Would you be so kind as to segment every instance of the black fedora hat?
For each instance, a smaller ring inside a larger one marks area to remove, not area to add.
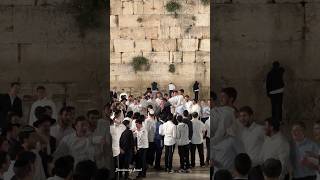
[[[33,126],[37,128],[38,128],[38,126],[45,122],[50,122],[51,125],[55,124],[56,120],[52,118],[48,115],[44,115],[42,116],[38,119],[38,120],[33,123]]]

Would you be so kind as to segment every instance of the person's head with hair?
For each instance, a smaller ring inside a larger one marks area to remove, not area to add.
[[[219,170],[215,173],[214,178],[214,180],[233,180],[232,174],[227,170],[223,169]]]
[[[280,62],[278,61],[274,61],[272,64],[273,68],[280,68]]]
[[[189,95],[185,95],[184,98],[186,102],[189,102],[190,98],[190,96]]]
[[[9,143],[6,137],[4,136],[0,136],[0,151],[8,152],[9,148]]]
[[[316,141],[319,142],[320,142],[320,120],[316,121],[313,125],[313,135]]]
[[[22,125],[15,123],[9,123],[6,129],[6,130],[5,134],[7,139],[12,139],[17,140],[18,138],[19,133],[20,129],[20,126]]]
[[[167,116],[167,121],[173,121],[174,117],[172,113],[169,113]]]
[[[33,123],[33,127],[35,127],[36,128],[38,133],[47,137],[50,137],[50,130],[52,125],[55,124],[56,120],[47,115],[43,115],[43,116]]]
[[[139,119],[140,115],[140,113],[139,112],[135,112],[133,116],[133,119]]]
[[[183,113],[183,115],[186,119],[189,115],[189,114],[188,110],[184,110]]]
[[[183,90],[185,89],[180,89],[179,92],[180,95],[183,95],[185,91]]]
[[[66,106],[68,112],[70,112],[71,125],[73,123],[76,117],[76,113],[75,108],[74,106]]]
[[[193,105],[198,104],[198,100],[197,99],[193,99],[193,104],[195,104]]]
[[[97,167],[96,163],[91,160],[83,160],[85,161],[81,161],[76,165],[74,174],[80,177],[80,179],[87,180],[92,180],[95,176],[97,172]]]
[[[28,179],[32,179],[33,176],[35,171],[35,167],[36,155],[32,152],[28,151],[24,151],[18,155],[17,159],[14,164],[13,170],[15,174],[13,178],[13,180],[19,180]]]
[[[265,178],[265,180],[278,180],[281,174],[282,170],[282,165],[280,161],[280,160],[275,159],[272,158],[268,159],[263,163],[262,168],[263,174]]]
[[[126,113],[126,117],[131,118],[133,117],[133,111],[129,111]]]
[[[180,115],[179,114],[176,118],[179,123],[182,123],[183,121],[183,117]]]
[[[306,127],[305,123],[301,121],[297,121],[292,124],[291,135],[292,135],[292,139],[296,142],[302,142],[305,138]]]
[[[5,151],[0,151],[0,175],[2,175],[6,172],[7,172],[10,165],[10,159],[8,153]]]
[[[89,110],[87,113],[87,116],[91,131],[94,131],[97,127],[98,121],[101,117],[100,112],[96,109],[91,109],[93,110]]]
[[[254,121],[253,118],[253,111],[251,107],[247,106],[244,106],[240,108],[239,113],[239,120],[243,126],[249,128]]]
[[[21,128],[18,136],[21,144],[24,148],[26,150],[32,150],[36,148],[36,145],[39,140],[39,137],[34,127],[26,125]]]
[[[252,163],[250,157],[247,155],[249,154],[241,153],[237,155],[234,162],[235,162],[235,171],[237,176],[242,177],[247,177],[249,172],[251,168]]]
[[[199,115],[198,112],[193,112],[192,115],[193,119],[198,119]]]
[[[20,115],[14,112],[8,112],[7,121],[9,123],[16,123],[14,124],[19,123],[21,122],[21,117],[19,116]]]
[[[140,130],[143,126],[143,120],[139,118],[139,120],[138,118],[135,122],[137,130]]]
[[[38,86],[36,89],[37,96],[39,100],[43,99],[47,96],[46,92],[46,88],[43,86]]]
[[[267,118],[265,121],[265,132],[266,136],[272,137],[270,136],[272,136],[280,131],[280,125],[279,121],[278,121],[273,118]]]
[[[89,123],[85,116],[80,116],[76,118],[74,126],[76,134],[79,137],[83,137],[87,135],[89,130]]]
[[[74,167],[74,162],[75,162],[73,157],[69,155],[68,156],[64,156],[57,159],[54,164],[53,173],[54,174],[59,177],[65,179],[69,177],[71,177]]]
[[[68,107],[62,107],[60,110],[59,114],[60,118],[58,122],[60,126],[67,127],[72,125],[72,110]]]
[[[10,88],[11,86],[9,94],[12,96],[17,96],[18,95],[20,91],[21,85],[19,82],[12,82]]]
[[[130,121],[128,119],[124,119],[122,123],[124,125],[128,128],[130,128]]]
[[[233,106],[234,103],[237,98],[237,92],[235,88],[231,87],[226,87],[221,90],[220,98],[220,102],[222,106]]]
[[[110,171],[106,168],[101,168],[103,169],[98,169],[96,174],[94,180],[108,180],[110,175]]]

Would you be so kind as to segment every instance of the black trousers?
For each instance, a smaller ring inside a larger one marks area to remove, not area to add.
[[[160,165],[162,153],[163,147],[162,148],[161,143],[155,143],[155,168],[160,168]]]
[[[196,101],[197,100],[198,102],[199,98],[199,91],[194,91]]]
[[[173,90],[169,90],[169,96],[171,99],[173,91]]]
[[[149,142],[149,147],[147,151],[147,163],[152,166],[153,166],[155,157],[155,143],[153,142]]]
[[[206,121],[207,119],[208,121],[209,117],[206,118],[201,118],[201,120],[204,124]]]
[[[134,153],[130,152],[127,152],[123,154],[120,154],[119,159],[119,165],[120,169],[128,169],[129,167],[130,161],[131,163],[132,155]],[[124,174],[125,179],[127,179],[129,175],[129,173],[127,170]],[[120,177],[122,177],[122,172],[120,172]]]
[[[204,166],[205,165],[204,160],[204,148],[203,143],[199,144],[191,144],[191,166],[194,167],[195,167],[195,154],[197,148],[198,150],[200,162],[200,166]]]
[[[208,137],[206,137],[206,147],[207,151],[206,156],[206,162],[209,163],[210,157],[210,138]]]
[[[120,179],[119,178],[120,173],[115,171],[117,170],[115,169],[119,168],[119,155],[114,157],[113,156],[113,161],[114,167],[115,177],[112,179],[116,180]]]
[[[272,115],[273,118],[279,121],[282,121],[282,111],[283,97],[283,93],[278,93],[280,94],[272,94],[269,96],[271,101]]]
[[[165,146],[165,168],[168,170],[172,170],[172,162],[174,150],[174,145],[170,145],[172,146]]]
[[[146,175],[147,167],[146,156],[147,152],[147,148],[140,148],[137,152],[136,167],[137,169],[141,169],[143,170],[139,172],[139,175]]]
[[[180,169],[186,170],[190,168],[189,153],[189,144],[182,146],[178,146],[178,151],[180,159]]]
[[[301,178],[294,178],[291,180],[316,180],[317,178],[317,176],[315,175],[313,176],[309,176]]]

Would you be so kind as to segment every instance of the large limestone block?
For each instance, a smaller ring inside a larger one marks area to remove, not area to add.
[[[179,26],[180,24],[180,22],[178,18],[174,18],[173,16],[169,15],[162,15],[160,21],[161,26],[165,27],[166,26]]]
[[[199,63],[210,62],[210,52],[204,51],[196,51],[196,62]]]
[[[185,51],[187,52],[183,52],[183,63],[195,63],[196,61],[196,55],[195,51]]]
[[[155,51],[161,52],[162,51],[176,51],[176,40],[174,39],[166,39],[162,40],[162,39],[160,40],[152,40],[152,49]]]
[[[170,30],[170,38],[173,39],[177,38],[181,38],[182,31],[181,33],[182,29],[181,27],[171,27],[169,28]]]
[[[119,26],[118,25],[118,15],[110,15],[110,26],[111,28]]]
[[[145,35],[146,39],[158,39],[158,34],[159,32],[158,27],[147,27],[149,28],[144,28],[145,30]]]
[[[119,31],[118,29],[120,38],[127,39],[145,39],[145,33],[144,28],[138,27],[134,27],[136,28],[121,28]]]
[[[115,52],[133,52],[134,50],[134,42],[133,40],[125,39],[115,39],[114,42],[114,46]]]
[[[122,8],[123,6],[122,10],[122,14],[125,15],[130,15],[134,14],[134,2],[132,1],[123,1],[122,4]]]
[[[178,50],[181,51],[194,51],[198,50],[198,39],[178,39]]]
[[[200,42],[200,46],[199,50],[201,51],[205,51],[209,52],[210,50],[210,39],[201,39]]]
[[[119,27],[137,27],[141,26],[141,23],[138,22],[139,15],[123,15],[119,16]]]
[[[170,63],[170,56],[169,52],[147,52],[149,53],[144,53],[144,56],[150,60],[151,62],[156,63]]]
[[[156,15],[152,14],[154,15],[146,15],[142,17],[142,23],[143,27],[160,27],[160,21],[161,17],[160,15]]]
[[[111,52],[110,55],[110,63],[113,64],[120,64],[121,62],[121,53]]]
[[[144,9],[143,8],[143,1],[138,0],[134,0],[134,4],[133,8],[134,10],[134,14],[140,15],[143,14]]]
[[[306,36],[307,40],[320,40],[320,33],[319,35],[320,29],[320,4],[316,3],[310,3],[306,4],[306,26],[308,31],[306,32]]]
[[[164,5],[162,0],[145,0],[143,4],[143,8],[144,12],[142,13],[147,14],[164,14]]]
[[[183,59],[183,53],[180,51],[174,51],[170,52],[170,62],[173,63],[181,63]]]
[[[135,52],[139,52],[143,51],[144,52],[148,52],[152,50],[151,40],[150,39],[146,39],[144,40],[136,40],[135,43]]]
[[[196,14],[195,17],[196,17],[196,21],[195,25],[198,26],[210,26],[210,14]]]
[[[159,32],[158,35],[158,39],[169,39],[170,37],[170,27],[165,27],[167,26],[158,28]]]
[[[113,15],[121,15],[122,13],[122,2],[118,0],[110,0],[110,14]]]
[[[205,27],[195,26],[192,27],[188,26],[184,26],[182,32],[182,38],[189,39],[209,39],[210,37],[210,27],[206,26]]]

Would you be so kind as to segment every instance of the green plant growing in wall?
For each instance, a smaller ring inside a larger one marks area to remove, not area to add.
[[[104,0],[72,0],[70,4],[72,8],[76,11],[75,15],[75,19],[80,31],[80,36],[85,38],[85,34],[87,30],[91,29],[95,29],[99,28],[104,27],[105,16],[106,8],[106,3],[108,3]]]
[[[177,17],[177,12],[180,8],[181,10],[181,4],[173,0],[169,1],[165,6],[167,11],[173,13],[174,13],[175,17]]]
[[[174,73],[175,73],[176,69],[175,70],[175,65],[174,64],[170,64],[169,67],[169,72]]]
[[[138,19],[137,17],[137,22],[141,23],[143,20],[140,16]]]
[[[201,3],[205,6],[210,5],[210,0],[201,0]]]
[[[193,15],[192,18],[193,21],[196,21],[196,16]]]
[[[135,72],[140,71],[147,71],[149,70],[151,65],[150,66],[149,59],[146,58],[142,56],[137,56],[133,58],[131,64]]]

